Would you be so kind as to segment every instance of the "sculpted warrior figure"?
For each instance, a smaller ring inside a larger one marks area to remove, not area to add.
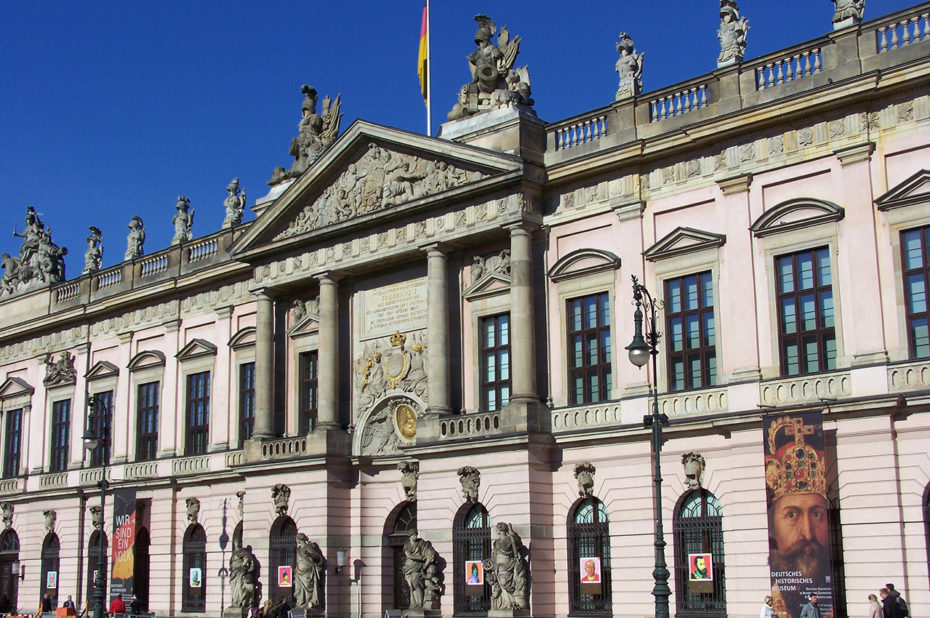
[[[65,268],[64,257],[67,253],[67,249],[59,246],[52,241],[50,229],[43,224],[33,206],[27,206],[26,227],[23,233],[13,232],[14,237],[23,238],[18,259],[5,253],[2,256],[2,266],[5,270],[0,285],[0,292],[14,293],[25,288],[31,284],[42,284],[55,283],[65,279]]]
[[[102,255],[103,251],[102,244],[102,233],[100,229],[91,225],[89,229],[91,233],[86,239],[88,246],[84,256],[85,265],[82,274],[88,274],[96,271],[100,269],[102,262]]]
[[[835,24],[851,18],[857,23],[863,19],[865,7],[865,0],[831,0],[835,5],[835,12],[832,20]]]
[[[238,608],[248,608],[257,605],[261,596],[261,585],[258,579],[260,571],[260,566],[256,557],[252,551],[251,545],[243,547],[239,538],[238,542],[234,537],[233,551],[230,560],[230,585],[232,597],[231,606]]]
[[[721,6],[720,10],[721,24],[717,34],[721,45],[721,50],[718,60],[718,68],[743,61],[742,60],[745,52],[748,29],[748,19],[739,15],[739,8],[735,0],[721,0]]]
[[[124,260],[130,260],[140,258],[143,254],[143,246],[145,238],[145,232],[142,219],[138,216],[133,216],[128,226],[130,231],[127,237],[127,248],[124,256]]]
[[[224,201],[224,205],[226,213],[222,225],[222,229],[227,229],[235,226],[241,223],[246,203],[246,194],[244,189],[240,189],[239,178],[235,177],[226,187],[227,192],[227,196]]]
[[[521,37],[516,36],[511,40],[509,32],[506,27],[501,28],[496,45],[490,41],[497,32],[496,24],[486,15],[477,15],[474,20],[480,25],[474,37],[477,48],[467,57],[473,80],[460,89],[459,100],[448,114],[448,120],[454,120],[511,104],[532,105],[534,101],[530,97],[530,81],[527,67],[514,68],[514,62],[518,53]]]
[[[404,554],[403,573],[410,590],[410,609],[432,609],[431,605],[427,606],[426,602],[428,586],[428,579],[436,574],[435,568],[437,560],[437,555],[430,542],[419,538],[417,531],[412,531],[403,548]]]
[[[318,608],[323,606],[323,592],[324,557],[317,543],[312,541],[303,533],[298,533],[296,537],[297,544],[294,583],[294,590],[296,606],[306,608]]]
[[[637,53],[634,48],[634,44],[629,34],[622,32],[616,48],[620,56],[615,66],[616,71],[619,77],[619,86],[614,100],[619,100],[640,94],[642,87],[642,74],[644,58],[644,53]]]
[[[506,610],[527,608],[526,585],[526,567],[522,554],[522,541],[510,524],[501,522],[496,525],[498,536],[493,543],[490,563],[492,591],[492,608]]]
[[[194,216],[194,210],[190,208],[190,199],[184,196],[178,196],[178,201],[176,205],[177,212],[172,219],[175,231],[171,244],[176,245],[191,240],[193,237],[191,230]]]
[[[286,171],[281,167],[276,168],[268,184],[273,185],[287,179],[299,177],[335,140],[338,134],[341,117],[341,93],[333,100],[328,96],[324,97],[322,114],[316,114],[317,90],[309,85],[303,85],[300,90],[305,96],[302,106],[302,118],[298,125],[298,136],[292,140],[289,153],[296,158],[290,169]]]

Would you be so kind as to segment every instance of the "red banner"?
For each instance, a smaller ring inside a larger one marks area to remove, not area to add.
[[[114,490],[113,532],[112,553],[112,570],[110,592],[111,601],[118,594],[122,594],[124,600],[128,600],[133,592],[134,556],[133,548],[135,534],[136,504],[136,492],[134,488],[121,488]]]

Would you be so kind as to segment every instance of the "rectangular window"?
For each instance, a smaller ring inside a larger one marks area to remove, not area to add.
[[[568,362],[568,391],[570,404],[581,404],[598,402],[610,399],[612,390],[610,315],[609,294],[605,292],[569,300],[567,304]]]
[[[159,403],[160,381],[138,384],[136,442],[136,461],[148,461],[156,459],[158,447]]]
[[[775,258],[779,343],[781,369],[782,375],[789,376],[815,373],[835,369],[837,352],[834,322],[834,309],[832,289],[832,273],[828,248],[822,247]]]
[[[67,470],[69,457],[70,435],[70,422],[71,400],[63,400],[52,403],[52,424],[50,472],[59,472]]]
[[[112,434],[112,419],[113,391],[107,391],[93,394],[91,401],[95,408],[93,432],[98,438],[98,446],[90,452],[90,467],[98,467],[110,463],[110,454],[112,447],[110,438]],[[104,447],[104,442],[100,440],[106,434],[108,438]]]
[[[239,436],[240,446],[251,437],[254,430],[255,414],[255,362],[240,364],[239,381],[239,405],[240,419]]]
[[[707,387],[716,385],[715,324],[713,297],[713,284],[711,271],[665,281],[665,308],[667,341],[668,387],[670,391],[677,391]]]
[[[19,475],[20,465],[21,440],[22,430],[22,409],[7,411],[6,417],[4,455],[3,478],[13,478]]]
[[[318,352],[315,350],[299,354],[299,422],[298,433],[310,433],[316,425],[318,410]]]
[[[480,403],[482,411],[492,411],[499,410],[509,403],[511,392],[509,325],[509,313],[480,319],[480,341],[479,342],[480,370]]]
[[[902,232],[902,264],[909,352],[910,358],[923,358],[930,357],[930,312],[928,308],[927,292],[930,281],[930,233],[930,226]]]
[[[210,386],[210,371],[187,375],[186,431],[185,455],[199,455],[207,453],[209,444]]]

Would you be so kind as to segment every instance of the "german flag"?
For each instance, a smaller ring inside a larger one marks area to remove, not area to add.
[[[425,103],[428,107],[428,24],[428,1],[424,6],[422,16],[422,20],[418,59],[418,69],[417,69],[421,87],[421,92]]]

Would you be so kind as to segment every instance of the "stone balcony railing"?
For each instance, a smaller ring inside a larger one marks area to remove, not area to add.
[[[211,455],[197,455],[193,456],[183,457],[172,460],[172,476],[179,476],[193,474],[202,474],[210,471],[210,465]]]
[[[826,85],[877,71],[882,71],[930,55],[930,2],[816,39],[664,88],[627,99],[548,125],[545,160],[546,166],[556,166],[601,151],[663,135],[720,116],[750,109]]]
[[[849,371],[838,371],[830,373],[814,374],[807,376],[796,376],[765,381],[760,386],[760,404],[767,406],[783,406],[808,403],[824,399],[835,399],[851,396],[851,377]]]
[[[56,473],[50,473],[42,475],[39,480],[39,485],[40,489],[56,489],[68,487],[68,472],[58,472]]]
[[[454,415],[439,419],[440,430],[438,439],[443,440],[493,435],[500,432],[501,424],[500,411]]]
[[[888,389],[890,393],[902,393],[917,390],[922,390],[930,388],[930,360],[925,359],[917,362],[910,362],[892,365],[887,368],[887,377]]]
[[[262,442],[262,460],[287,459],[301,456],[307,453],[307,446],[308,440],[307,436],[296,436]]]
[[[15,478],[4,479],[0,480],[0,495],[7,495],[19,493],[23,492],[23,483],[21,478],[17,477]]]
[[[145,461],[125,464],[123,468],[123,478],[129,480],[137,480],[151,478],[157,478],[159,475],[159,461]]]

